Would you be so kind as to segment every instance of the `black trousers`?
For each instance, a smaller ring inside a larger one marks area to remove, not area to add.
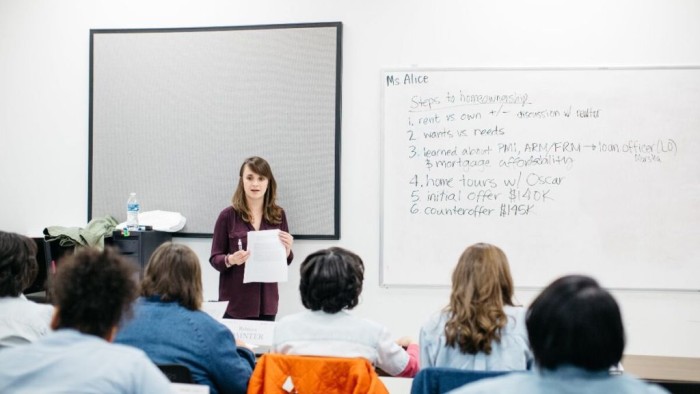
[[[261,316],[253,317],[249,317],[243,318],[240,320],[246,320],[267,321],[275,321],[276,315],[259,315]],[[223,317],[223,318],[228,319],[233,319],[235,318],[229,315],[230,314],[225,313]]]

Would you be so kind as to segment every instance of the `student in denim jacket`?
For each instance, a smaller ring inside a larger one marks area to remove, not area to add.
[[[116,342],[136,347],[143,350],[155,364],[180,364],[189,367],[195,383],[209,386],[211,394],[245,394],[255,361],[253,353],[244,347],[238,348],[233,334],[229,329],[201,310],[203,295],[200,262],[194,251],[185,245],[166,242],[157,248],[149,260],[141,286],[141,296],[135,306],[135,318],[126,323],[117,335]]]

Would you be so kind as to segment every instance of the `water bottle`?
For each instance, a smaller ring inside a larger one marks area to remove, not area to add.
[[[136,192],[131,192],[127,202],[127,213],[126,228],[130,231],[134,231],[138,230],[139,225],[138,220],[138,216],[140,209],[140,205],[136,197]]]

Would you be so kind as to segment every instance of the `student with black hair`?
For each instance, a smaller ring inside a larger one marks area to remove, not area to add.
[[[625,342],[623,325],[620,310],[614,298],[593,279],[586,276],[572,275],[557,279],[544,290],[530,306],[526,322],[530,342],[537,369],[529,373],[513,373],[502,377],[484,380],[464,386],[450,393],[457,394],[506,393],[530,394],[545,393],[591,394],[595,393],[638,394],[667,393],[663,389],[627,375],[610,375],[610,369],[618,364],[622,358]]]
[[[418,370],[418,345],[408,338],[403,338],[397,341],[392,340],[389,331],[383,326],[376,322],[351,315],[346,311],[358,305],[364,277],[364,266],[360,257],[354,253],[338,247],[333,247],[312,253],[301,263],[299,287],[303,305],[309,310],[282,318],[275,324],[273,352],[295,355],[305,355],[335,357],[363,357],[392,376],[414,377]]]
[[[0,392],[7,393],[167,393],[171,391],[170,382],[141,350],[111,343],[123,316],[130,314],[131,304],[137,294],[137,285],[133,278],[134,270],[132,263],[110,248],[102,251],[85,246],[61,263],[52,284],[55,309],[51,325],[56,331],[33,343],[0,351]]]
[[[38,262],[36,261],[37,247],[33,240],[20,234],[0,231],[0,348],[9,347],[32,342],[50,333],[50,323],[53,312],[53,306],[36,303],[27,299],[23,293],[35,280],[38,270]]]

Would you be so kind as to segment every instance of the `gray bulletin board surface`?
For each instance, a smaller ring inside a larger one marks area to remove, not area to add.
[[[696,67],[503,69],[385,69],[381,75],[383,110],[382,177],[381,282],[385,285],[448,286],[460,254],[470,243],[487,242],[501,247],[509,258],[515,286],[542,287],[561,275],[575,273],[592,275],[608,288],[700,290],[700,161],[697,156],[700,151],[700,69]]]
[[[90,145],[88,218],[110,215],[125,221],[126,201],[130,192],[136,192],[143,211],[159,210],[181,212],[187,219],[186,227],[177,236],[210,237],[219,212],[229,204],[237,183],[240,165],[247,156],[260,156],[269,161],[278,184],[278,203],[285,209],[291,233],[299,238],[318,239],[339,239],[341,76],[341,22],[303,24],[173,29],[91,30]]]

